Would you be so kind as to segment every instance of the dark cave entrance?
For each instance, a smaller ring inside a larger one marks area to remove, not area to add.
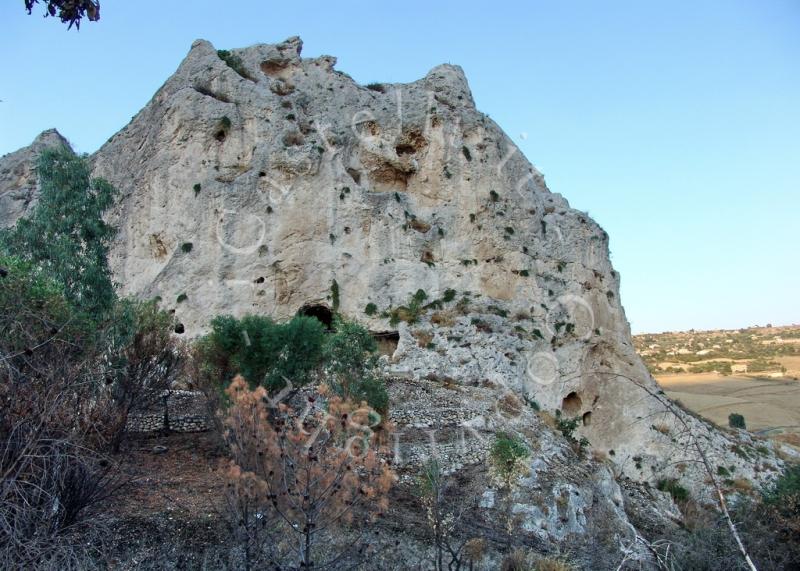
[[[315,318],[323,324],[327,331],[333,331],[333,312],[326,305],[320,304],[314,304],[312,305],[308,305],[301,307],[298,311],[298,315],[301,315]]]
[[[579,414],[582,407],[582,400],[578,394],[573,391],[568,394],[562,401],[562,409],[563,413],[569,416],[575,416]]]

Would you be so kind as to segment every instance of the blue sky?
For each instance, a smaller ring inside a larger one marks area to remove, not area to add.
[[[296,34],[304,38],[304,55],[337,55],[339,68],[363,83],[413,81],[441,62],[459,63],[465,70],[479,108],[499,123],[545,176],[550,189],[565,196],[573,207],[589,212],[611,235],[612,262],[622,275],[622,300],[635,332],[800,323],[800,257],[797,252],[800,210],[800,3],[796,0],[639,1],[421,2],[319,2],[102,0],[102,20],[68,32],[57,20],[25,15],[22,0],[2,2],[0,15],[4,25],[0,43],[0,155],[29,144],[41,130],[56,126],[79,151],[92,152],[131,119],[175,69],[196,37],[208,39],[219,49],[279,41]]]

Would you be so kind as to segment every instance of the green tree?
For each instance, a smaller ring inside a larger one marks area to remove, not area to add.
[[[325,375],[333,391],[343,398],[359,401],[363,400],[379,413],[385,414],[388,409],[388,393],[378,371],[377,343],[368,330],[357,323],[338,319],[335,325],[336,333],[330,336],[324,347]]]
[[[212,376],[216,382],[226,384],[232,380],[235,374],[240,373],[252,387],[262,385],[271,390],[281,389],[285,384],[285,379],[289,379],[295,386],[302,386],[310,382],[323,357],[323,347],[325,340],[325,326],[313,317],[297,316],[288,322],[279,324],[264,316],[248,315],[239,320],[231,316],[220,316],[211,321],[212,332],[198,342],[197,346],[203,374]]]
[[[108,248],[116,230],[103,220],[103,215],[113,203],[116,192],[110,184],[102,179],[91,179],[87,160],[74,154],[66,147],[43,150],[36,167],[41,191],[38,205],[30,217],[20,219],[13,228],[0,232],[0,243],[7,252],[34,264],[62,285],[67,300],[79,310],[97,320],[107,315],[116,300],[116,296],[107,261]]]
[[[746,424],[744,416],[738,413],[731,413],[728,418],[729,426],[733,428],[746,429]]]

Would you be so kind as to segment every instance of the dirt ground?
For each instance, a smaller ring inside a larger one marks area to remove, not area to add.
[[[129,450],[125,455],[124,471],[131,479],[124,489],[116,508],[126,515],[133,516],[161,512],[182,511],[211,517],[219,513],[221,507],[219,501],[224,495],[224,475],[228,467],[211,432],[135,438],[128,442]],[[156,448],[163,447],[167,450],[160,450]]]
[[[727,426],[729,413],[738,413],[744,416],[749,430],[771,436],[783,433],[800,433],[800,381],[777,379],[763,379],[718,375],[714,373],[657,376],[657,380],[670,398],[680,400],[684,406],[722,426]]]

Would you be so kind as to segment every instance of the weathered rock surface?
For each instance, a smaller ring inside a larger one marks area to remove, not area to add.
[[[507,429],[525,438],[535,453],[514,504],[521,533],[552,542],[592,532],[604,518],[618,539],[632,545],[634,536],[615,477],[647,483],[675,476],[703,500],[709,498],[704,474],[690,445],[692,437],[658,400],[659,389],[634,351],[619,293],[619,277],[609,261],[608,236],[594,221],[548,189],[543,178],[492,120],[477,110],[461,67],[442,64],[414,83],[362,86],[334,68],[335,57],[300,58],[300,39],[231,51],[242,62],[238,71],[226,63],[208,41],[196,41],[185,60],[140,113],[93,156],[95,174],[111,181],[122,193],[111,219],[120,228],[110,263],[124,294],[159,298],[174,311],[189,337],[203,333],[213,315],[257,313],[285,319],[303,308],[337,311],[378,331],[396,331],[397,345],[384,360],[393,377],[391,415],[401,437],[401,455],[413,468],[436,447],[450,473],[471,473],[484,464],[492,434]],[[735,467],[737,476],[763,481],[782,466],[767,442],[757,455],[754,445],[684,414],[683,419],[701,441],[713,466]],[[7,224],[28,211],[21,189],[33,189],[29,171],[21,166],[37,144],[1,159],[0,173],[20,173],[0,180],[0,220]],[[552,417],[534,412],[539,408],[575,422],[574,438],[586,440],[597,460],[575,459]],[[484,506],[493,510],[492,486],[484,481]],[[421,289],[426,297],[418,311],[410,300]],[[463,432],[479,436],[464,444]]]

